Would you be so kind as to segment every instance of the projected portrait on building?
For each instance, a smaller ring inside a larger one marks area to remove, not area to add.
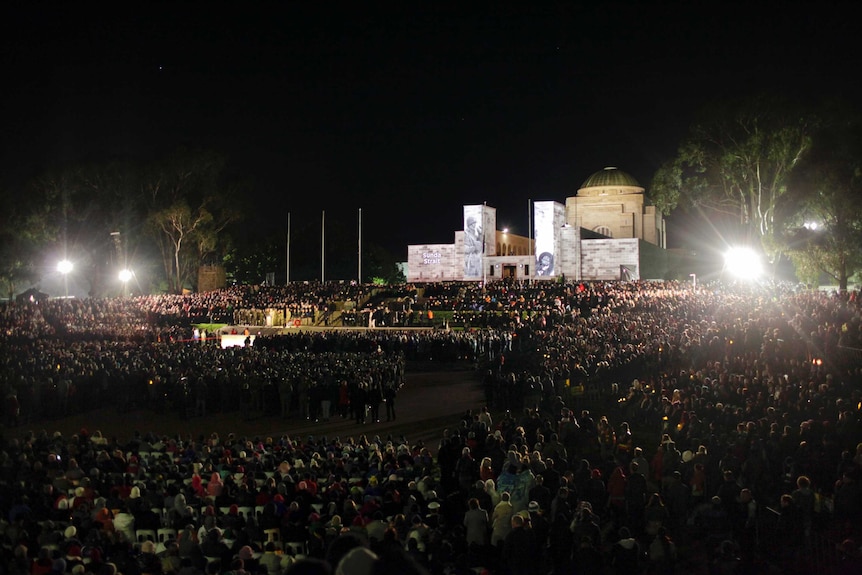
[[[482,205],[464,206],[464,278],[477,278],[482,276],[482,259],[484,251],[484,240],[482,222]]]
[[[556,275],[555,264],[556,241],[555,234],[555,201],[534,202],[534,229],[536,261],[535,276],[552,276]]]

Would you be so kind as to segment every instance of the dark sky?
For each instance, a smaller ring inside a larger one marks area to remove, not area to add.
[[[703,103],[768,89],[800,100],[822,94],[859,98],[860,55],[857,18],[851,4],[773,3],[760,7],[715,2],[550,4],[471,12],[444,3],[414,2],[351,10],[314,10],[284,3],[257,5],[118,3],[114,11],[82,12],[78,3],[15,9],[4,15],[2,46],[2,181],[12,188],[48,166],[114,157],[152,157],[186,144],[224,151],[235,174],[250,183],[246,201],[257,229],[283,226],[288,211],[294,221],[320,218],[320,212],[352,214],[362,207],[365,236],[406,254],[407,243],[451,242],[463,204],[485,202],[498,208],[498,225],[526,235],[528,199],[565,201],[591,173],[611,164],[627,171],[647,187],[657,166],[670,157]]]

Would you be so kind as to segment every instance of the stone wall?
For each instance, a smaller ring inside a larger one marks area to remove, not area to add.
[[[639,259],[639,240],[633,239],[586,239],[581,241],[580,266],[581,273],[579,279],[588,280],[619,280],[621,275],[621,266],[626,266],[634,275],[633,279],[640,278]]]
[[[198,279],[197,288],[198,292],[206,292],[224,288],[226,285],[226,274],[225,269],[221,266],[200,266],[198,272]]]
[[[581,257],[582,241],[580,241],[580,229],[573,226],[567,226],[559,228],[560,238],[560,271],[566,278],[576,280],[581,279]]]
[[[463,249],[460,260],[457,256],[454,244],[425,244],[408,246],[407,282],[447,281],[459,278],[463,275]]]

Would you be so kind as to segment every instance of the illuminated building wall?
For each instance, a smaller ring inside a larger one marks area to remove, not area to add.
[[[459,278],[463,269],[463,258],[457,260],[456,255],[455,244],[425,244],[408,246],[408,281],[444,281]]]

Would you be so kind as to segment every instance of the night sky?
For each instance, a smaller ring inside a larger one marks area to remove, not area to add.
[[[478,11],[443,3],[413,2],[350,10],[314,10],[284,3],[228,8],[219,3],[119,3],[114,10],[82,11],[77,3],[15,8],[3,15],[1,182],[8,192],[48,167],[115,158],[151,158],[186,144],[226,153],[232,172],[248,184],[249,227],[258,230],[284,228],[287,211],[293,222],[320,218],[320,211],[350,219],[362,207],[364,235],[406,257],[407,243],[451,243],[464,204],[485,202],[498,208],[498,225],[526,235],[528,199],[565,201],[591,173],[612,165],[627,171],[647,187],[657,167],[670,157],[705,103],[768,90],[794,99],[813,100],[821,94],[859,99],[859,26],[851,4],[772,3],[760,8],[724,3],[591,3],[585,7],[563,4]]]

